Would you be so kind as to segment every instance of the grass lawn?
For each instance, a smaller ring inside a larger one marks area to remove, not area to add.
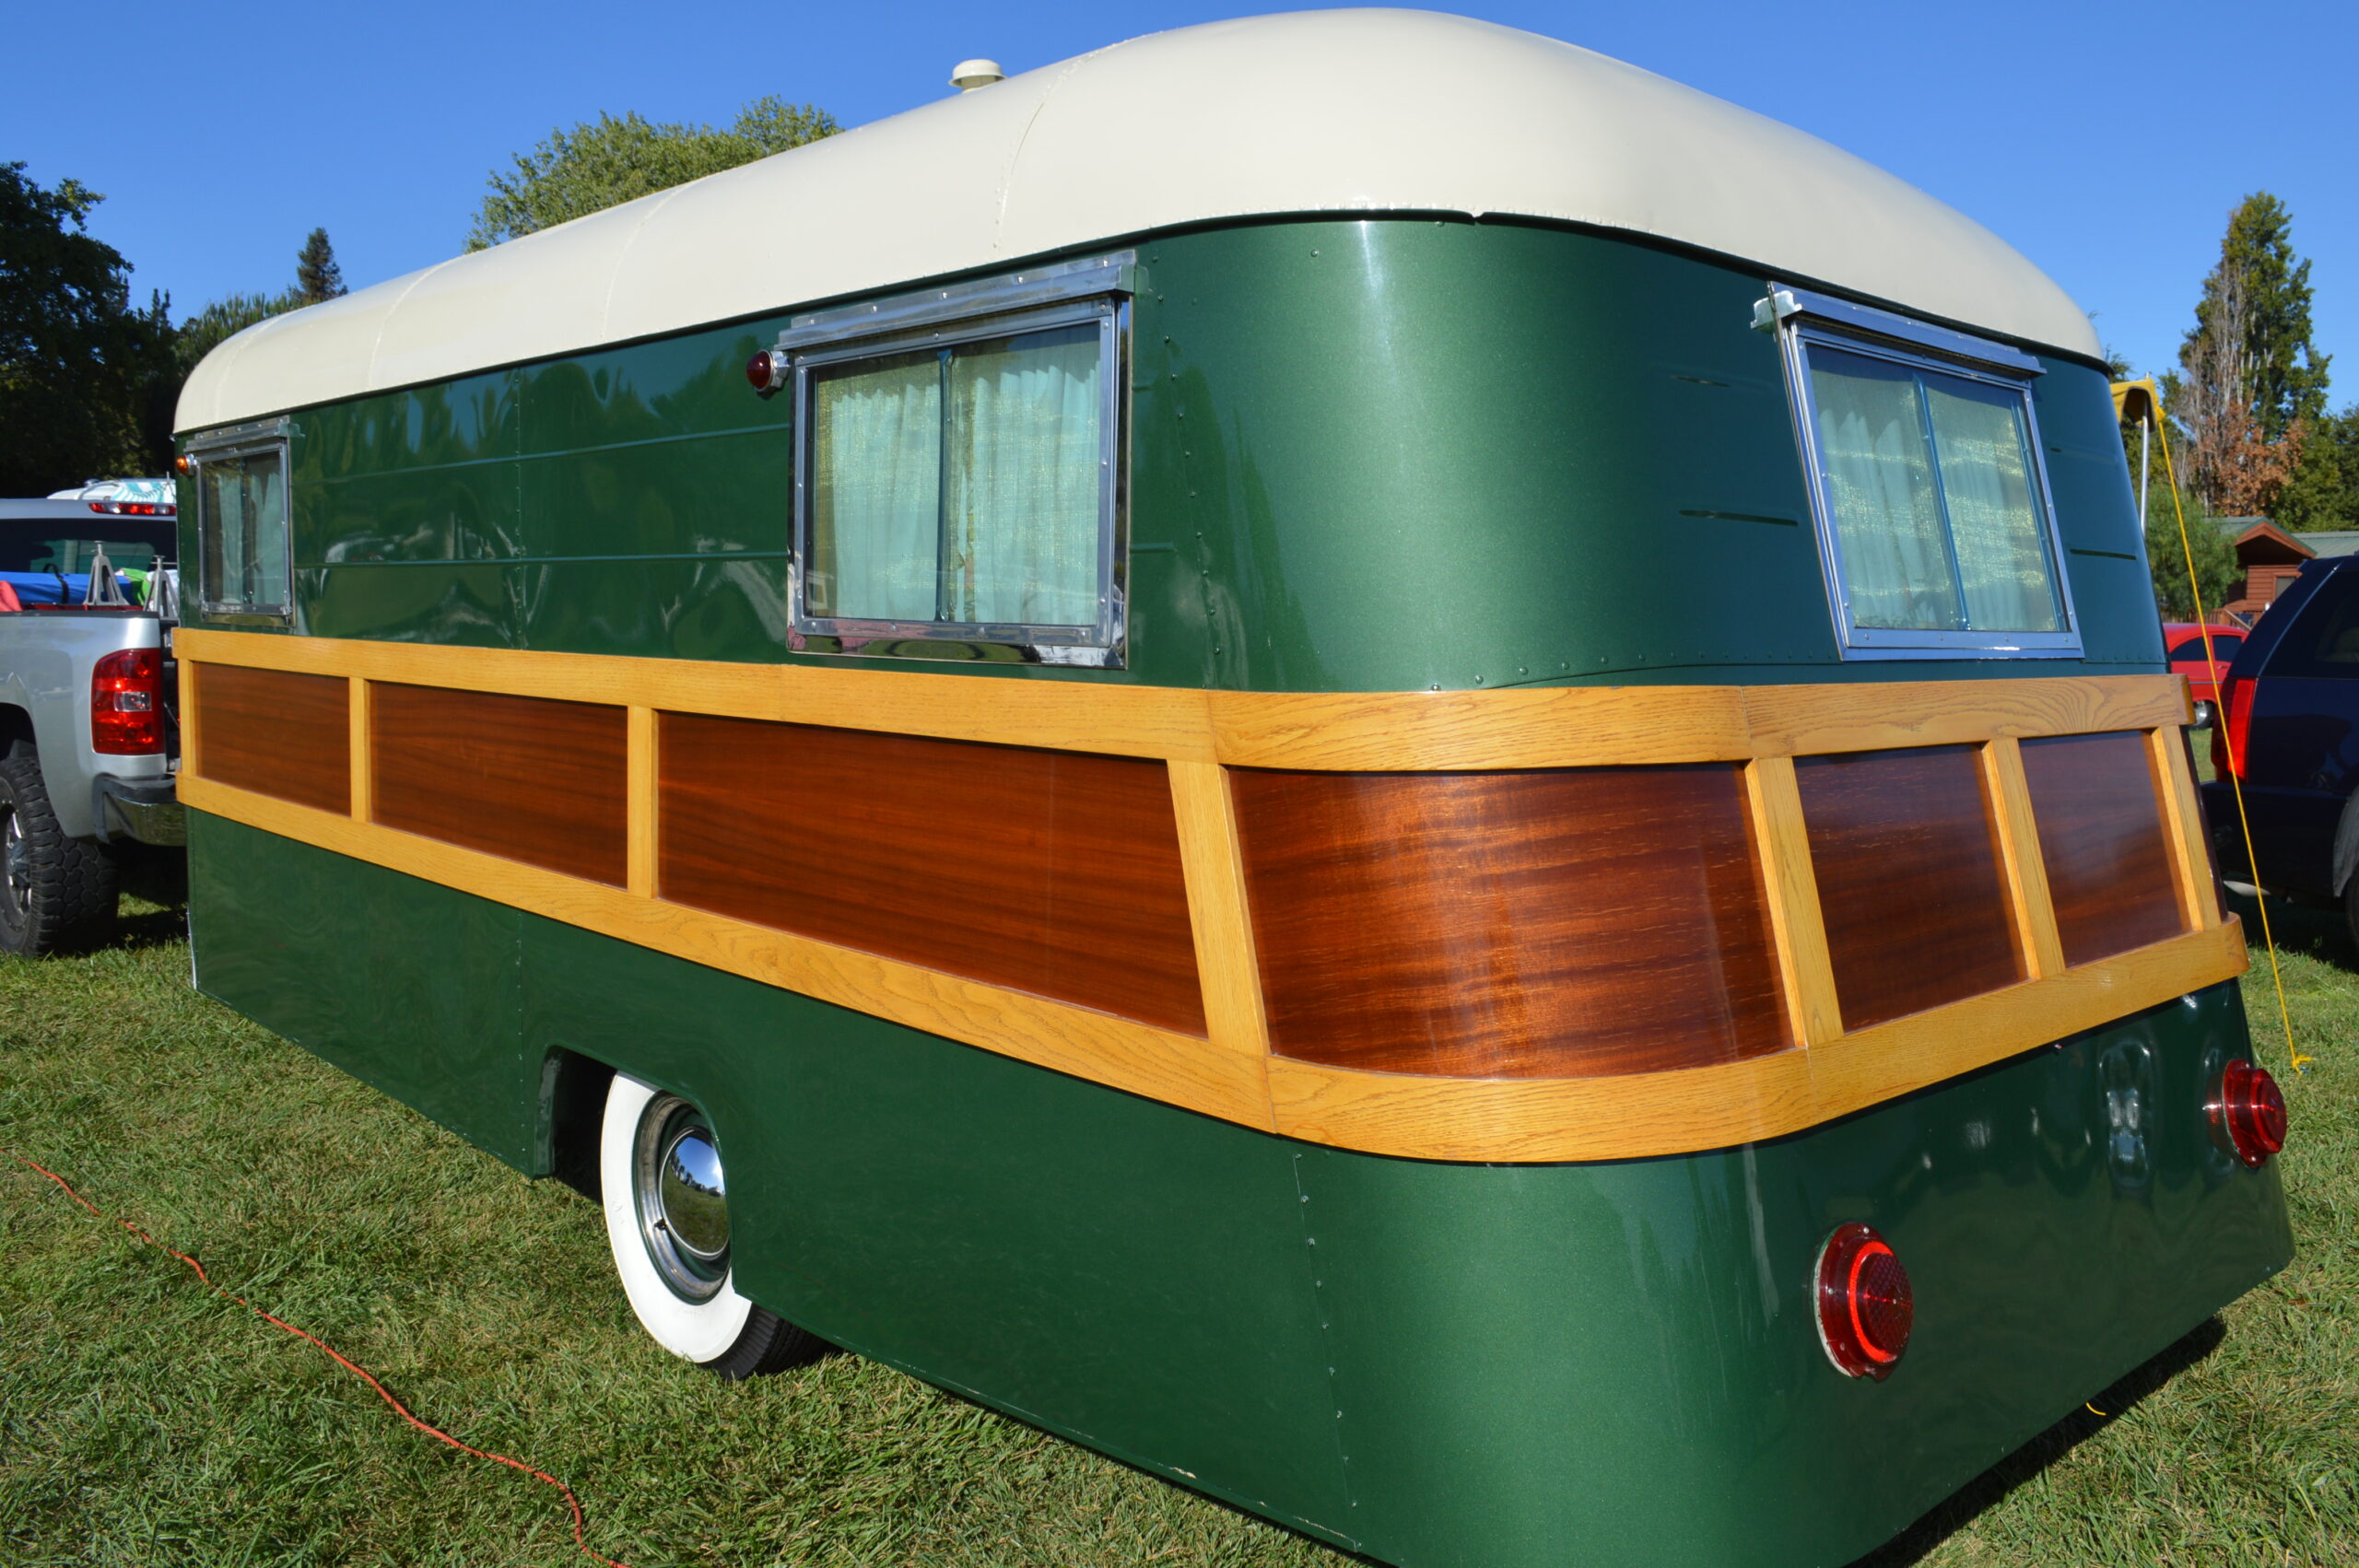
[[[640,1333],[615,1282],[596,1208],[555,1183],[530,1184],[436,1127],[192,992],[167,861],[148,866],[123,943],[88,958],[37,964],[0,958],[0,1141],[61,1172],[101,1208],[200,1258],[221,1283],[335,1344],[452,1435],[548,1469],[581,1492],[593,1547],[632,1564],[1342,1564],[1336,1553],[873,1364],[840,1355],[776,1378],[727,1387],[661,1352]],[[0,1564],[557,1563],[575,1561],[563,1502],[551,1489],[422,1439],[322,1354],[196,1287],[183,1267],[91,1218],[12,1162],[0,1171]],[[2294,1267],[2138,1375],[1978,1480],[1874,1564],[2359,1564],[2359,964],[2337,920],[2289,911],[2280,919],[2289,1001],[2311,1072],[2286,1084],[2294,1132],[2283,1162],[2301,1251]],[[2247,987],[2264,1063],[2285,1061],[2264,965]]]

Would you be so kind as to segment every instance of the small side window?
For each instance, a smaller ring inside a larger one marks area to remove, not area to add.
[[[1774,289],[1762,315],[1783,337],[1822,546],[1846,658],[2073,656],[2081,648],[2059,548],[2031,396],[2038,362],[2004,346],[1798,290]]]
[[[201,606],[208,617],[284,623],[289,615],[292,597],[286,446],[283,428],[191,448],[196,490]]]
[[[2338,571],[2316,591],[2269,661],[2265,674],[2359,681],[2359,570]]]
[[[817,316],[780,335],[792,358],[799,433],[792,647],[812,652],[1119,666],[1122,653],[1121,368],[1127,304],[1103,266],[1089,271],[1031,276],[933,296],[916,322],[906,310],[861,310],[843,324]]]

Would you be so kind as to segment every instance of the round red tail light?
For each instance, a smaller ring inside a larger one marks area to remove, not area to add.
[[[786,356],[769,351],[763,351],[753,356],[746,363],[745,371],[748,381],[755,390],[765,393],[778,390],[784,384],[787,364]]]
[[[1837,1227],[1821,1248],[1816,1273],[1816,1309],[1820,1338],[1830,1361],[1846,1375],[1881,1380],[1887,1376],[1905,1351],[1913,1325],[1913,1299],[1907,1273],[1890,1246],[1870,1226],[1855,1223]]]
[[[2283,1096],[2271,1073],[2247,1059],[2230,1060],[2220,1076],[2206,1108],[2215,1140],[2248,1167],[2258,1168],[2283,1147],[2288,1119]]]

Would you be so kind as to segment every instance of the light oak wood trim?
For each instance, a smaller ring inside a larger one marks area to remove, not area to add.
[[[370,683],[363,677],[353,676],[349,678],[348,711],[349,783],[350,814],[356,821],[367,823],[374,821],[373,790],[373,731],[371,726]]]
[[[1727,1147],[1811,1126],[1816,1118],[1806,1051],[1796,1049],[1740,1062],[1670,1071],[1576,1079],[1451,1079],[1356,1071],[1272,1058],[1269,1085],[1280,1135],[1364,1152],[1415,1158],[1473,1162],[1522,1163],[1639,1158]]]
[[[1195,689],[885,669],[742,663],[182,629],[183,656],[205,661],[540,697],[1142,757],[1212,759],[1213,748],[1204,692]]]
[[[627,891],[649,898],[657,895],[658,837],[658,710],[636,704],[628,709],[626,816],[628,839],[627,864]]]
[[[1811,1053],[1814,1094],[1822,1117],[1837,1116],[1919,1090],[2040,1045],[2068,1037],[2244,973],[2249,965],[2240,924],[2232,918],[2214,928],[2185,934],[2073,968],[1848,1035]]]
[[[1219,760],[1231,766],[1344,771],[1428,771],[1511,769],[1739,760],[1754,755],[1740,687],[1560,687],[1420,693],[1294,694],[1215,692],[1208,694]]]
[[[1982,748],[1983,776],[1997,828],[2001,866],[2014,922],[2018,946],[2025,958],[2027,973],[2035,977],[2060,975],[2067,968],[2017,738],[2001,735]]]
[[[1208,1035],[1216,1045],[1258,1058],[1266,1058],[1269,1048],[1267,1023],[1250,916],[1236,814],[1225,770],[1216,764],[1176,760],[1169,765],[1171,790]],[[1264,1129],[1268,1129],[1265,1086]]]
[[[180,735],[179,777],[194,777],[200,770],[201,710],[199,664],[175,651],[178,663],[178,724]]]
[[[1841,1034],[1840,1012],[1792,758],[1770,757],[1755,760],[1745,768],[1745,781],[1783,990],[1796,1042],[1808,1047],[1831,1039]]]
[[[2172,674],[1765,685],[1742,688],[1755,753],[1793,755],[1976,743],[1996,736],[2029,736],[2144,729],[2187,720],[2184,680]]]
[[[2178,895],[2182,918],[2189,929],[2201,930],[2219,925],[2224,918],[2216,888],[2201,801],[2179,727],[2167,725],[2147,732],[2148,755],[2173,860],[2174,882]]]
[[[631,894],[616,888],[202,779],[190,779],[180,795],[187,806],[614,938],[1027,1061],[1247,1126],[1267,1128],[1268,1115],[1259,1057],[1130,1020]]]
[[[886,669],[737,663],[181,629],[182,659],[463,689],[1121,755],[1255,766],[1349,771],[1474,770],[1707,761],[1974,742],[1989,738],[2150,728],[2186,720],[2185,681],[2169,675],[1827,683],[1776,686],[1519,687],[1495,691],[1309,694],[1216,692],[1086,679],[1040,679]]]

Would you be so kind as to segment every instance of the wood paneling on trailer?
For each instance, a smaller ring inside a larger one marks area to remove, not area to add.
[[[374,819],[386,825],[615,886],[627,882],[627,712],[622,708],[389,683],[370,684]]]
[[[2076,965],[2161,940],[2187,929],[2165,825],[2157,804],[2157,780],[2145,737],[2135,731],[2034,739],[2018,743],[2066,963]]]
[[[1741,1059],[1790,1047],[1743,778],[1733,765],[1479,774],[1338,774],[1241,770],[1232,774],[1273,1049],[1285,1056],[1365,1070],[1478,1077],[1567,1076],[1656,1071]]]
[[[327,811],[345,813],[350,806],[349,682],[339,677],[223,665],[205,668],[201,683],[204,776],[241,788]]]
[[[1165,767],[1134,759],[684,714],[664,714],[660,722],[658,886],[662,898],[1201,1036],[1206,1029],[1170,787]]]

